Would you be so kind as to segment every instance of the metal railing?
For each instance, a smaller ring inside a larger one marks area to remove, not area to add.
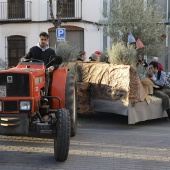
[[[26,1],[22,3],[14,3],[0,2],[0,22],[5,21],[26,21],[31,20],[31,3],[33,2],[29,1]]]
[[[62,20],[70,21],[68,20],[81,20],[82,18],[82,0],[74,0],[73,2],[69,2],[63,3],[62,8],[62,18],[61,16]],[[47,19],[50,20],[52,19],[50,13],[50,3],[48,0],[47,5]],[[53,1],[53,10],[54,18],[57,19],[56,17],[57,11],[56,1]]]

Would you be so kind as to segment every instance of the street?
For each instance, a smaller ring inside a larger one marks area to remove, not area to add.
[[[127,118],[123,116],[111,114],[98,113],[91,115],[78,115],[78,129],[75,137],[71,138],[70,149],[68,159],[64,162],[55,162],[54,157],[53,144],[53,140],[49,138],[35,137],[0,136],[0,170],[19,170],[23,169],[28,170],[46,170],[44,169],[52,170],[56,169],[57,170],[170,170],[170,122],[165,119],[150,120],[132,125],[127,125]]]

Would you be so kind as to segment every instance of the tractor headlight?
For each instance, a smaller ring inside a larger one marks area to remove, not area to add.
[[[27,111],[31,110],[31,101],[20,101],[20,110],[23,111]]]
[[[2,112],[2,101],[0,101],[0,112]]]

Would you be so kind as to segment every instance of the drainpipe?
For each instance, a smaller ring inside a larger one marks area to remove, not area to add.
[[[169,5],[169,0],[167,0],[166,8],[167,6],[166,11],[166,24],[167,22],[166,27],[166,45],[165,49],[166,47],[165,52],[165,72],[168,72],[168,45],[169,43],[168,38],[169,40],[168,32],[168,28],[169,16],[168,15],[169,11],[169,7],[168,9]]]
[[[147,4],[148,4],[147,0],[144,0],[144,12],[147,8]]]
[[[7,41],[7,37],[5,37],[5,69],[9,68],[8,67],[8,50]]]
[[[38,0],[38,34],[36,35],[39,35],[40,31],[40,0]]]

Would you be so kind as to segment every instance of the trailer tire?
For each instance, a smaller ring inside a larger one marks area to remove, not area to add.
[[[68,110],[64,109],[58,109],[56,117],[57,117],[56,126],[56,133],[54,137],[54,156],[56,161],[62,162],[66,160],[68,156],[69,149],[70,143],[70,115]]]
[[[65,100],[66,98],[65,104],[65,108],[69,110],[70,114],[71,122],[71,137],[72,137],[76,135],[77,127],[77,90],[76,81],[76,77],[74,73],[68,71],[67,77],[66,80],[66,91]]]

